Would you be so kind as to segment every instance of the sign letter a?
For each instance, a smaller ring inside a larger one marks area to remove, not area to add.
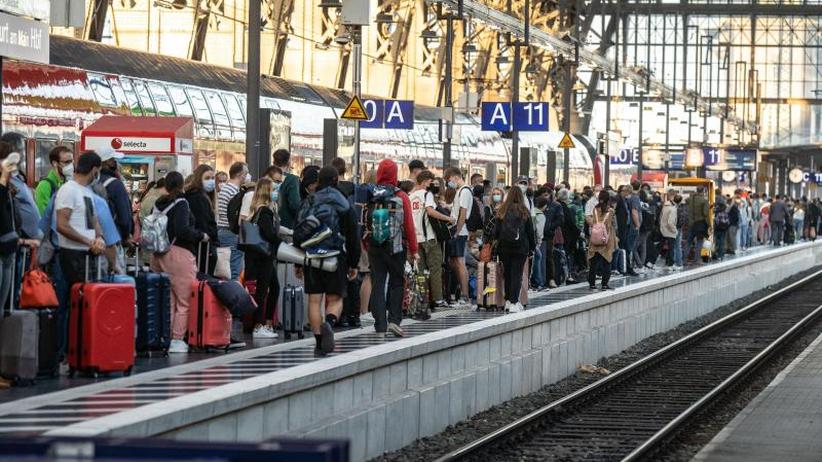
[[[494,104],[494,110],[492,114],[490,122],[492,125],[497,123],[497,120],[500,120],[502,124],[507,125],[509,124],[506,118],[506,115],[504,109],[503,104]]]
[[[391,122],[396,118],[400,123],[404,123],[404,118],[400,108],[400,105],[398,101],[390,101],[390,110],[386,118],[386,122]]]

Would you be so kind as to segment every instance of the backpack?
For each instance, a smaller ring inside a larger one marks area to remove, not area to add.
[[[483,227],[484,220],[483,213],[483,208],[480,200],[471,194],[472,202],[470,213],[466,219],[465,224],[469,232],[475,232],[481,230]],[[471,189],[465,186],[458,192],[461,194],[463,190],[467,188],[471,193]],[[458,196],[455,200],[459,200]]]
[[[524,220],[518,213],[510,212],[505,215],[500,225],[499,238],[499,242],[501,246],[510,248],[519,246],[521,241],[524,237],[522,232],[524,228]]]
[[[688,211],[687,207],[683,204],[679,204],[677,207],[677,214],[676,229],[682,229],[688,222]]]
[[[244,196],[249,189],[242,185],[239,190],[229,201],[227,205],[227,219],[230,231],[235,234],[239,234],[239,229],[240,213]]]
[[[429,221],[429,222],[438,242],[442,242],[446,241],[451,238],[451,234],[448,222],[434,218],[430,216],[429,217],[426,212],[425,216]],[[430,192],[426,191],[426,199],[428,194],[433,194]],[[437,210],[441,213],[445,212],[442,210]],[[426,228],[424,226],[423,230],[424,232]]]
[[[348,205],[347,199],[335,188],[327,187],[307,197],[298,215],[293,234],[294,244],[298,246],[313,236],[315,232],[325,226],[332,232],[326,237],[317,243],[322,243],[323,248],[343,251],[344,241],[341,232],[339,213],[340,211],[333,195],[338,194],[342,199],[342,203]]]
[[[143,250],[157,254],[163,254],[169,251],[173,242],[169,242],[168,231],[168,212],[179,203],[186,200],[182,198],[179,198],[174,201],[162,211],[155,206],[150,214],[143,219],[141,226],[142,231],[140,243]]]
[[[398,189],[392,186],[382,185],[376,185],[373,189],[367,207],[367,213],[366,222],[371,241],[375,245],[381,246],[387,243],[391,242],[391,255],[403,251],[403,203],[401,198],[396,195]]]
[[[599,246],[607,244],[609,239],[609,234],[605,222],[608,218],[609,214],[607,213],[601,222],[597,220],[598,211],[595,210],[593,216],[594,222],[591,228],[591,244]]]
[[[640,232],[649,232],[654,230],[656,221],[656,215],[650,206],[643,206],[640,211],[642,219],[642,222],[640,226]]]
[[[722,231],[727,230],[730,226],[730,220],[728,212],[725,209],[716,213],[715,220],[715,225],[717,230]]]

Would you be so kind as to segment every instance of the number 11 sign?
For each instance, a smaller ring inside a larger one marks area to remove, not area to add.
[[[548,103],[542,102],[518,102],[513,104],[513,123],[514,129],[521,131],[548,131]]]

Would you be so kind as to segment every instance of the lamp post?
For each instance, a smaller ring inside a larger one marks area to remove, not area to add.
[[[248,35],[247,92],[246,135],[245,152],[246,160],[250,173],[257,178],[262,173],[259,168],[260,160],[260,69],[261,0],[250,0],[248,12]]]

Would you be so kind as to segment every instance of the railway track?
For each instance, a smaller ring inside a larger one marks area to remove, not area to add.
[[[535,411],[487,435],[442,456],[436,462],[471,460],[493,461],[608,460],[630,461],[651,459],[687,424],[732,388],[740,384],[803,331],[822,319],[822,271],[818,271],[762,298],[729,315],[582,389]]]

